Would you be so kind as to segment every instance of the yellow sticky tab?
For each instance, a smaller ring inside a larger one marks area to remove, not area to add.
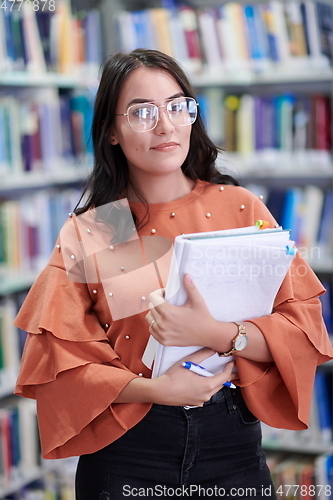
[[[260,229],[265,229],[269,227],[269,222],[267,221],[261,220],[257,220],[255,224]]]

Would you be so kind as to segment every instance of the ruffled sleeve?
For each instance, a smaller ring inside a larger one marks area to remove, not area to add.
[[[261,363],[237,357],[237,365],[243,394],[249,408],[260,420],[273,427],[299,430],[307,428],[309,419],[315,373],[318,365],[330,360],[333,356],[333,350],[323,320],[319,296],[326,291],[310,267],[298,253],[277,295],[271,315],[247,320],[253,323],[262,331],[271,352],[274,363]],[[274,226],[275,222],[263,203],[258,203],[255,209],[256,218],[267,220]]]
[[[15,321],[16,326],[28,332],[15,393],[21,396],[36,399],[42,451],[44,458],[59,458],[93,452],[105,446],[122,435],[142,418],[150,408],[150,404],[111,404],[125,386],[138,375],[130,371],[121,361],[118,354],[112,349],[103,324],[95,311],[91,289],[95,288],[101,292],[100,282],[89,286],[85,283],[78,283],[69,278],[65,269],[62,251],[56,248],[47,266],[34,283]],[[100,292],[100,300],[104,300]]]

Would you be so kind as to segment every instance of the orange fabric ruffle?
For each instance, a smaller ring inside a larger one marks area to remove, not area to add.
[[[45,458],[59,458],[77,454],[78,440],[83,453],[88,453],[101,448],[120,436],[146,414],[151,404],[110,405],[121,391],[136,375],[123,365],[108,341],[108,337],[92,307],[91,299],[87,285],[71,281],[61,267],[61,255],[55,251],[51,260],[51,264],[42,272],[31,289],[25,302],[15,321],[15,325],[29,333],[22,357],[21,369],[17,382],[15,393],[20,396],[37,399],[38,419],[41,439],[42,453]]]

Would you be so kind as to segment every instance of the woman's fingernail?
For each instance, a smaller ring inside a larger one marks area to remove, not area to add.
[[[188,283],[192,283],[192,280],[189,274],[186,274],[185,277],[186,282]]]

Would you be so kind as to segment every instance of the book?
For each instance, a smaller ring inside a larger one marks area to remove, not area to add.
[[[10,70],[12,65],[12,61],[10,59],[7,52],[5,24],[4,16],[4,12],[3,9],[0,9],[0,70],[3,71]]]
[[[75,73],[74,48],[73,45],[73,35],[72,24],[73,20],[72,15],[69,4],[66,2],[62,2],[57,6],[57,10],[56,14],[58,17],[59,24],[58,25],[58,69],[60,73],[70,74],[71,73]]]
[[[319,32],[320,36],[320,43],[321,53],[325,56],[332,62],[333,58],[333,10],[332,5],[325,2],[316,2],[316,6],[318,19]]]
[[[237,112],[239,105],[239,97],[235,95],[227,95],[224,100],[224,141],[223,146],[227,152],[231,152],[236,151],[237,145]]]
[[[203,48],[203,52],[205,57],[205,61],[208,66],[216,71],[218,67],[222,70],[223,68],[223,62],[220,44],[217,29],[216,21],[217,11],[213,8],[199,9],[197,14],[198,18],[198,25]]]
[[[131,12],[120,10],[115,15],[115,28],[118,40],[118,45],[119,49],[124,51],[129,52],[137,48],[136,37],[136,32],[135,30]]]
[[[303,193],[302,189],[299,187],[291,187],[286,190],[284,199],[283,210],[281,216],[281,223],[282,227],[290,230],[292,239],[294,239],[298,244],[299,240],[299,234],[301,217],[302,213]]]
[[[167,55],[174,56],[174,53],[170,25],[171,21],[170,18],[172,14],[167,8],[158,8],[150,9],[149,13],[151,22],[154,30],[156,42],[159,50]]]
[[[315,469],[314,478],[315,476],[315,484],[317,487],[317,491],[315,487],[312,491],[316,491],[318,500],[325,500],[331,496],[332,486],[332,455],[328,453],[317,456],[314,461]]]
[[[268,46],[268,51],[271,61],[276,62],[280,61],[280,56],[277,37],[278,36],[273,12],[270,3],[265,3],[259,5],[267,36]]]
[[[246,28],[250,52],[253,63],[253,68],[255,72],[261,72],[268,69],[268,42],[265,30],[264,20],[263,19],[258,5],[244,5],[244,11]]]
[[[327,373],[323,370],[317,370],[315,377],[314,388],[315,399],[318,409],[319,422],[320,430],[321,442],[328,444],[332,442],[333,433],[332,424],[332,407],[333,403],[332,396],[332,392],[333,391],[329,390],[328,379],[331,375],[331,373]]]
[[[236,126],[237,128],[237,150],[242,154],[246,155],[253,154],[255,150],[255,135],[254,131],[255,129],[255,100],[253,95],[249,94],[243,94],[240,98],[238,111],[236,120],[237,122]]]
[[[318,237],[318,244],[321,249],[324,255],[328,255],[333,244],[333,191],[329,189],[326,192],[321,218]]]
[[[329,67],[329,58],[321,52],[319,27],[318,20],[317,11],[315,3],[311,0],[307,0],[301,3],[301,11],[302,15],[307,47],[307,51],[310,57],[310,63],[312,67],[323,68]]]
[[[333,317],[332,313],[333,307],[333,302],[332,287],[331,283],[327,280],[323,280],[322,282],[327,292],[320,296],[322,307],[322,314],[328,333],[331,334],[333,333]]]
[[[275,0],[269,2],[269,9],[271,13],[272,17],[272,23],[274,26],[274,31],[276,34],[276,43],[279,65],[283,68],[288,68],[290,64],[291,55],[289,49],[288,35],[286,22],[284,12],[284,5],[282,2]]]
[[[203,112],[204,119],[209,137],[216,144],[220,145],[223,141],[224,130],[223,109],[223,92],[220,88],[212,87],[204,90],[199,96],[198,102],[199,102],[200,113]]]
[[[44,58],[47,70],[52,71],[53,69],[53,63],[51,55],[51,24],[52,12],[48,10],[40,10],[36,12],[36,19],[40,38],[42,50],[43,50]]]
[[[289,240],[289,232],[277,228],[260,230],[256,226],[229,230],[181,235],[176,237],[165,293],[165,301],[175,305],[183,305],[188,298],[183,283],[184,274],[189,273],[195,285],[203,297],[212,316],[219,321],[243,321],[247,318],[258,317],[272,312],[275,297],[284,277],[288,270],[296,252],[294,248],[289,254],[285,247],[292,248],[294,243]],[[157,348],[153,368],[152,378],[160,375],[176,362],[199,349],[201,346],[181,347],[164,347],[151,337],[144,356],[144,363],[151,354],[152,346]],[[232,357],[220,357],[216,354],[201,363],[213,373],[218,373]]]
[[[309,14],[309,10],[307,7],[306,2],[301,2],[299,5],[299,9],[301,20],[301,22],[303,29],[304,38],[305,52],[307,56],[310,56],[311,52],[310,45],[310,29],[312,26],[309,22],[308,16]],[[308,2],[311,3],[311,0]]]
[[[228,20],[234,32],[234,39],[231,41],[236,43],[236,47],[237,53],[242,63],[242,68],[252,68],[251,62],[251,53],[246,28],[246,22],[243,8],[241,4],[237,2],[231,2],[226,5],[226,13]]]
[[[307,185],[303,191],[303,210],[300,231],[299,245],[308,249],[310,254],[313,248],[317,245],[321,217],[324,201],[324,191],[316,185]]]
[[[180,21],[184,34],[187,47],[188,57],[189,70],[195,73],[201,69],[202,65],[202,51],[201,44],[199,36],[198,27],[198,22],[196,9],[192,7],[183,5],[178,8],[178,14]]]
[[[291,152],[293,148],[293,115],[295,99],[295,96],[291,94],[287,94],[279,96],[275,99],[276,113],[276,131],[277,129],[276,138],[276,143],[278,148],[287,153]]]
[[[92,153],[92,145],[90,133],[92,118],[92,107],[91,100],[83,93],[78,93],[71,96],[69,103],[72,119],[75,117],[73,123],[73,136],[76,141],[77,148],[76,149],[78,158],[87,152]]]
[[[173,57],[174,57],[186,68],[190,68],[189,55],[188,50],[187,43],[181,20],[176,9],[170,9],[169,25]]]
[[[8,140],[6,136],[6,125],[7,127],[6,121],[7,119],[5,110],[5,106],[0,100],[0,130],[4,132],[0,136],[0,175],[4,175],[4,174],[8,173],[9,167],[9,160],[8,156],[7,147]]]
[[[26,49],[27,59],[27,71],[32,72],[41,73],[45,72],[47,68],[42,48],[42,44],[36,18],[36,13],[30,4],[24,3],[21,8],[22,12],[22,16],[24,39],[24,44]]]
[[[307,50],[306,41],[300,3],[296,1],[290,1],[285,4],[285,13],[287,25],[287,29],[289,41],[289,51],[292,56],[301,57],[307,56]]]
[[[94,74],[98,73],[100,63],[103,57],[102,42],[100,34],[102,30],[101,21],[101,15],[98,9],[91,9],[86,11],[81,23],[78,24],[79,19],[73,19],[74,24],[77,26],[77,41],[79,41],[80,39],[81,53],[77,53],[75,57],[77,67],[85,65],[86,69]]]
[[[10,59],[11,63],[10,62],[11,68],[15,68],[15,54],[13,42],[12,43],[13,37],[11,21],[11,15],[10,11],[5,8],[4,11],[4,25],[5,37],[5,41],[7,56]]]
[[[323,95],[315,95],[313,99],[314,99],[315,112],[315,123],[316,127],[315,144],[316,149],[330,151],[331,141],[331,137],[330,132],[331,122],[330,99]]]
[[[234,78],[239,78],[240,75],[249,73],[251,69],[251,59],[248,47],[245,28],[245,19],[240,17],[244,13],[239,11],[241,6],[234,2],[229,2],[220,6],[217,11],[217,18],[216,22],[217,28],[217,32],[226,71]],[[234,19],[238,19],[238,24],[234,26]],[[239,28],[243,20],[243,29]]]

